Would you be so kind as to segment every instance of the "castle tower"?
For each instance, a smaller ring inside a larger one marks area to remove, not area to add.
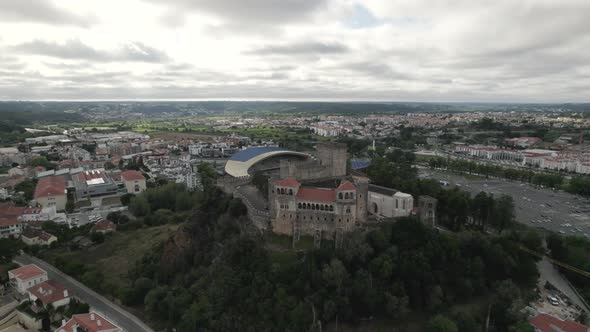
[[[336,195],[335,208],[336,227],[342,229],[349,230],[355,226],[357,217],[356,212],[357,187],[352,182],[348,181],[343,181],[335,191]]]
[[[271,192],[269,196],[271,224],[273,232],[283,234],[293,234],[293,230],[297,217],[297,211],[296,196],[300,187],[300,183],[293,177],[287,177],[287,178],[275,181],[271,183]]]
[[[358,223],[363,223],[367,221],[367,217],[368,211],[367,212],[368,201],[368,189],[369,179],[365,177],[356,176],[352,178],[357,189],[356,204],[356,213],[357,219],[356,217]]]
[[[345,144],[341,143],[318,143],[316,147],[317,153],[317,157],[321,165],[328,167],[331,167],[332,171],[331,177],[340,177],[346,175],[347,165],[347,148]]]

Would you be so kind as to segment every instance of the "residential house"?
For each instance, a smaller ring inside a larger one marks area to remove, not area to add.
[[[40,268],[34,264],[28,264],[12,270],[8,271],[9,280],[14,289],[15,289],[22,294],[26,294],[28,289],[43,282],[48,280],[47,272]]]
[[[70,303],[71,296],[69,290],[57,282],[53,280],[47,280],[28,289],[27,291],[29,295],[30,300],[34,302],[38,300],[42,303],[44,307],[51,305],[55,308],[67,305]]]
[[[562,320],[559,318],[543,313],[541,313],[534,317],[528,321],[535,327],[535,331],[542,332],[554,332],[558,331],[573,332],[589,332],[590,328],[589,327],[579,323],[572,320]]]
[[[57,237],[40,229],[28,227],[23,230],[21,236],[21,240],[26,244],[30,246],[33,245],[42,245],[46,246],[58,240]]]
[[[75,331],[94,332],[122,332],[122,329],[117,326],[100,315],[94,312],[89,313],[73,315],[69,321],[63,323],[63,325],[54,332],[71,332]]]
[[[146,184],[146,180],[142,173],[138,171],[132,170],[126,170],[121,173],[121,179],[128,193],[132,193],[134,194],[139,193],[145,191],[147,187]]]
[[[116,225],[111,221],[103,219],[99,221],[92,227],[91,231],[94,232],[99,232],[105,234],[107,233],[116,231]]]
[[[22,230],[22,226],[21,217],[23,213],[26,209],[25,207],[17,207],[10,204],[3,204],[0,208],[0,238],[6,238],[12,236],[18,236]]]
[[[67,194],[64,176],[49,176],[42,178],[38,181],[34,195],[35,201],[44,208],[48,207],[55,206],[56,210],[64,210],[67,202]]]
[[[20,220],[24,222],[41,221],[46,221],[54,219],[57,215],[57,211],[55,206],[45,207],[47,208],[34,207],[26,208],[21,215]]]

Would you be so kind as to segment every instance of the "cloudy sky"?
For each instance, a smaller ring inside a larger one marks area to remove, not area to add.
[[[0,100],[87,100],[180,99],[408,101],[590,102],[590,1],[586,0],[41,0],[0,0]]]

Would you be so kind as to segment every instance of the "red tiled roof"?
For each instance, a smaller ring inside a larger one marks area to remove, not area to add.
[[[542,313],[531,319],[530,318],[530,322],[534,327],[542,332],[554,332],[558,331],[573,332],[589,332],[589,327],[583,325],[577,322],[569,320],[565,320],[565,321],[550,315]]]
[[[89,313],[73,315],[71,319],[64,325],[56,330],[56,332],[68,332],[73,331],[73,329],[77,324],[86,329],[87,332],[98,332],[100,331],[120,329],[112,323],[103,317],[96,313],[93,312]]]
[[[356,186],[351,182],[349,181],[345,181],[340,184],[340,186],[336,189],[341,190],[356,190]]]
[[[0,208],[0,216],[5,217],[18,217],[22,215],[27,209],[26,207],[8,206],[3,206],[1,207]]]
[[[70,292],[64,287],[60,284],[53,280],[47,280],[26,290],[32,294],[40,300],[45,304],[50,304],[63,299],[70,297]]]
[[[22,214],[38,214],[42,212],[42,209],[40,208],[26,208],[23,212]]]
[[[15,225],[22,224],[22,222],[18,220],[19,219],[15,216],[0,216],[0,227],[4,227],[11,226]]]
[[[30,265],[25,265],[19,268],[15,269],[9,271],[14,277],[19,279],[25,281],[30,279],[47,273],[36,265],[34,264],[28,264]]]
[[[35,228],[34,228],[28,227],[30,228],[26,228],[22,233],[21,236],[31,239],[35,238],[39,238],[40,240],[47,241],[53,237],[53,235],[42,230]]]
[[[276,181],[276,183],[274,183],[278,186],[289,187],[296,187],[300,186],[300,183],[293,177],[287,177],[287,178]]]
[[[66,195],[65,181],[62,176],[51,176],[45,177],[40,179],[36,187],[34,195],[35,198],[62,195]]]
[[[524,156],[527,157],[536,157],[549,156],[552,154],[548,153],[535,153],[531,152],[529,153],[524,153]]]
[[[315,188],[299,188],[298,192],[296,197],[301,200],[314,201],[329,202],[333,202],[336,198],[336,194],[335,190],[331,189]]]
[[[125,181],[129,181],[144,180],[145,178],[142,174],[141,172],[133,170],[127,170],[121,173],[121,179]]]
[[[108,220],[104,220],[104,219],[95,224],[92,229],[94,231],[103,231],[116,230],[116,225],[112,222]]]

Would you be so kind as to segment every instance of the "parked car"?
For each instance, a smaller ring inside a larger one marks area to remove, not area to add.
[[[549,302],[550,303],[555,306],[558,306],[559,304],[559,302],[557,298],[551,295],[548,295],[547,298]]]

